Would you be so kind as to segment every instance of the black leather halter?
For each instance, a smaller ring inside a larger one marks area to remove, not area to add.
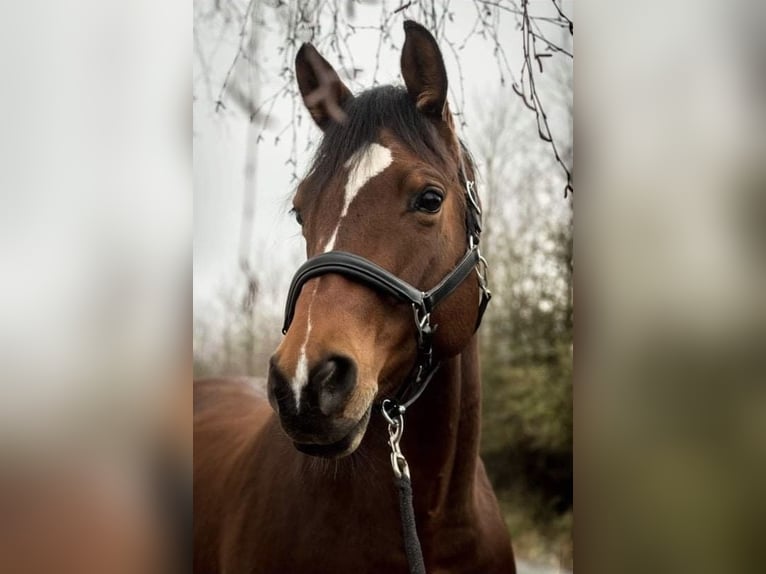
[[[438,326],[430,323],[430,315],[434,308],[451,294],[475,271],[478,277],[481,293],[476,328],[477,330],[491,296],[486,283],[487,263],[480,253],[479,244],[481,232],[481,211],[474,189],[474,183],[465,177],[465,170],[461,169],[465,183],[466,223],[468,246],[466,253],[449,274],[430,290],[422,291],[369,260],[356,254],[342,251],[332,251],[315,256],[303,263],[294,276],[288,294],[282,331],[285,335],[292,322],[298,298],[304,284],[313,278],[326,274],[333,273],[342,275],[412,306],[417,330],[417,356],[414,366],[393,399],[383,400],[388,415],[392,417],[405,411],[421,394],[439,367],[433,356],[433,334]]]

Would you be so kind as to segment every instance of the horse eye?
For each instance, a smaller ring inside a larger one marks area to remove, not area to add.
[[[293,207],[290,211],[294,217],[297,223],[301,226],[303,225],[303,220],[300,211]]]
[[[443,200],[443,196],[441,192],[434,188],[427,188],[416,198],[414,206],[417,210],[428,213],[436,213],[440,210]]]

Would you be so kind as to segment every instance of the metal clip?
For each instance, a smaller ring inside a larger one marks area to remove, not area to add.
[[[391,448],[390,458],[393,471],[397,479],[401,479],[403,476],[409,479],[410,475],[408,464],[400,448],[400,443],[404,430],[404,407],[398,405],[396,414],[392,416],[388,409],[390,408],[391,401],[387,399],[382,403],[381,408],[384,418],[388,421],[389,444]]]
[[[431,335],[432,331],[430,323],[430,312],[425,311],[425,309],[413,303],[412,305],[414,317],[418,333],[418,343],[421,347],[424,339],[424,335]]]

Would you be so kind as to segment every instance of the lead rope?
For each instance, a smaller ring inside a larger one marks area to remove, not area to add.
[[[417,532],[413,502],[413,497],[409,466],[401,450],[400,445],[404,430],[404,407],[399,405],[393,405],[389,399],[382,402],[381,409],[384,417],[388,423],[389,443],[391,450],[390,458],[395,478],[395,483],[399,492],[399,503],[405,552],[410,574],[426,574],[425,566],[421,547]],[[393,410],[393,414],[388,409]]]

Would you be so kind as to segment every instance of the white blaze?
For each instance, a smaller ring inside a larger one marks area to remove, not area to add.
[[[300,412],[300,399],[301,391],[308,381],[308,366],[306,354],[306,349],[311,330],[311,311],[316,293],[318,280],[312,291],[307,314],[307,327],[305,336],[299,353],[299,357],[291,384],[296,403],[296,412]]]
[[[296,411],[300,411],[300,395],[303,387],[307,384],[308,376],[308,366],[306,354],[306,348],[311,328],[310,315],[309,317],[305,339],[300,350],[299,358],[296,366],[296,370],[291,385],[295,396],[296,406]]]
[[[391,151],[387,148],[376,143],[372,143],[355,154],[346,162],[345,167],[350,170],[344,192],[344,204],[339,219],[333,232],[325,246],[324,252],[332,251],[342,222],[345,217],[352,202],[365,184],[371,179],[385,170],[393,161]]]
[[[351,204],[360,191],[368,181],[385,170],[393,161],[391,151],[387,148],[376,143],[372,143],[355,154],[346,162],[345,167],[350,170],[344,191],[344,203],[337,223],[333,232],[324,247],[324,253],[333,250],[341,223],[347,214]],[[308,363],[306,355],[306,349],[311,329],[311,311],[320,278],[317,279],[308,308],[307,328],[304,340],[300,350],[299,357],[291,384],[296,403],[296,409],[300,411],[300,397],[302,390],[308,383]]]

